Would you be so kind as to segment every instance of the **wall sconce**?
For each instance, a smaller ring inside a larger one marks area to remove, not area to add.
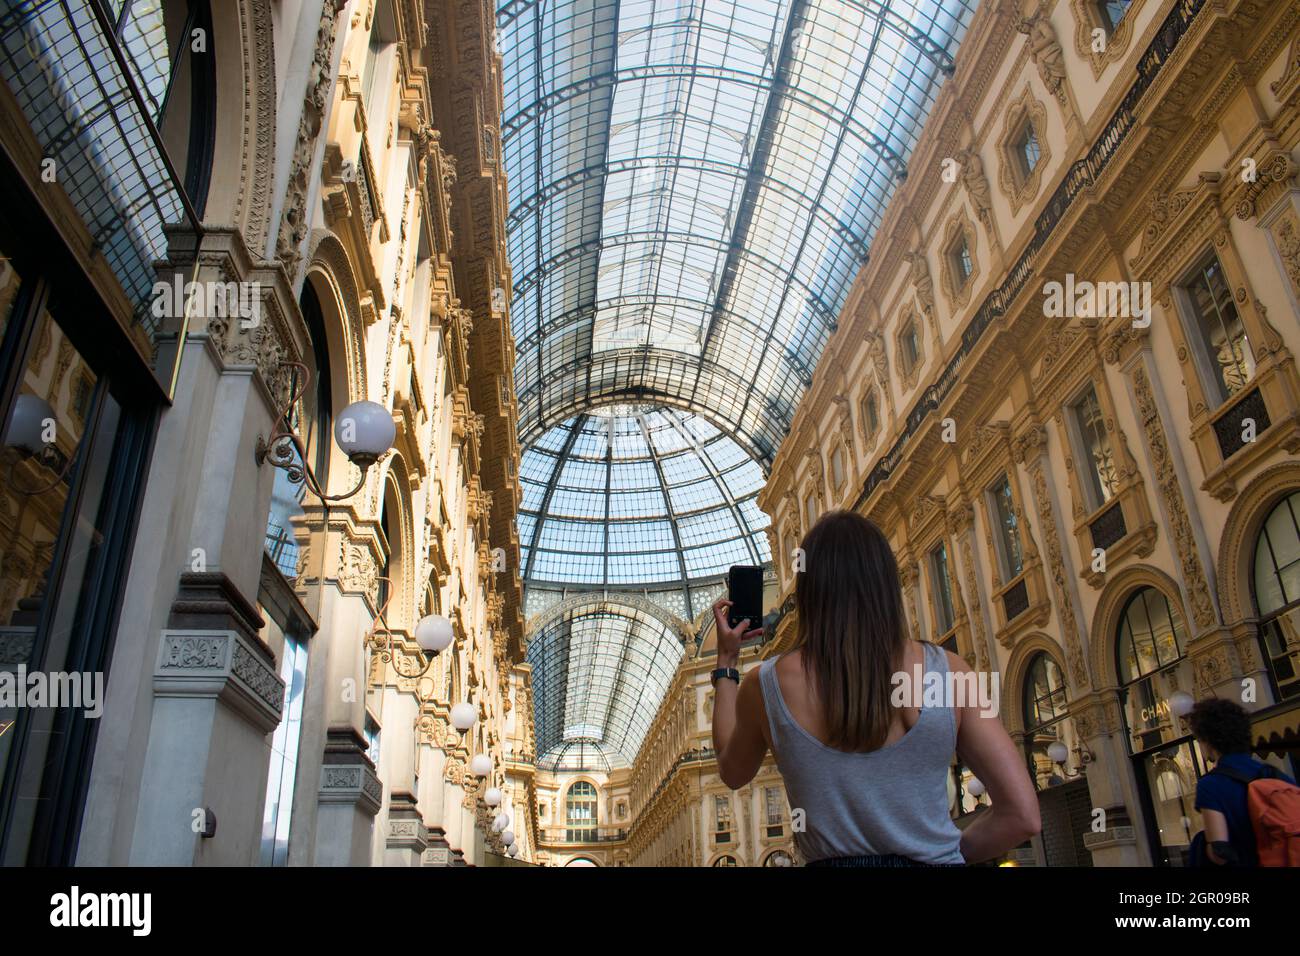
[[[497,815],[493,822],[492,826],[493,832],[498,833],[502,832],[509,826],[510,820],[508,813],[502,812]]]
[[[511,858],[517,857],[519,853],[519,849],[518,844],[512,841],[507,850],[508,854]]]
[[[378,403],[366,400],[354,402],[345,407],[333,429],[336,442],[351,462],[361,469],[361,477],[355,488],[343,494],[331,496],[324,493],[318,479],[308,464],[302,440],[288,423],[291,412],[310,380],[310,371],[300,362],[282,362],[280,368],[292,367],[301,370],[299,387],[295,388],[284,411],[277,419],[270,438],[259,437],[254,458],[259,468],[265,461],[285,471],[293,483],[306,482],[308,488],[323,501],[340,501],[354,496],[364,485],[368,468],[392,448],[396,435],[395,423],[389,411]]]
[[[1059,769],[1059,773],[1052,776],[1055,781],[1064,782],[1064,780],[1076,778],[1084,774],[1083,768],[1094,760],[1095,756],[1082,740],[1077,742],[1073,751],[1076,755],[1079,768],[1071,772],[1065,765],[1071,751],[1064,742],[1058,740],[1050,744],[1047,749],[1047,756]]]
[[[488,754],[482,753],[474,756],[470,762],[470,770],[473,775],[479,778],[484,778],[491,774],[493,767],[493,763],[491,758]]]
[[[500,805],[502,798],[502,793],[500,789],[495,787],[487,788],[483,798],[485,803],[489,807],[494,808]]]
[[[60,454],[54,441],[46,441],[44,432],[56,419],[55,411],[50,404],[35,394],[25,393],[16,397],[4,437],[5,446],[14,450],[20,460],[33,459],[42,466],[57,473],[51,482],[37,489],[22,489],[14,479],[15,461],[10,464],[7,483],[14,491],[25,496],[35,496],[50,491],[64,480],[70,471],[75,460],[75,452],[59,465]]]
[[[423,668],[417,672],[405,672],[397,668],[399,675],[406,678],[421,678],[425,676],[439,653],[450,645],[454,639],[454,631],[452,623],[447,617],[431,614],[423,617],[416,625],[415,638],[420,650],[428,656]],[[378,577],[376,581],[384,581],[390,583],[390,595],[376,615],[375,622],[364,638],[366,645],[381,653],[385,662],[394,661],[392,635],[385,618],[385,612],[392,598],[391,590],[392,580],[386,577]],[[382,623],[382,633],[388,637],[386,643],[379,638]]]
[[[500,835],[501,842],[505,847],[509,848],[515,843],[515,834],[510,830],[505,830]]]

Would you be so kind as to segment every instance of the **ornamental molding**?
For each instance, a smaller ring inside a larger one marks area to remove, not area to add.
[[[1066,657],[1071,682],[1077,689],[1090,686],[1071,589],[1071,581],[1066,569],[1055,515],[1045,474],[1044,459],[1039,455],[1030,462],[1029,470],[1035,503],[1046,550],[1048,570],[1055,591],[1057,612],[1066,645]]]
[[[275,68],[271,0],[241,0],[239,12],[241,59],[243,66],[243,128],[239,183],[235,221],[242,224],[241,232],[249,249],[265,250],[270,228],[271,193],[275,150],[276,102]]]
[[[962,204],[956,214],[950,218],[944,231],[941,247],[941,280],[953,313],[957,312],[968,303],[980,272],[978,249],[978,233],[969,216],[966,206]],[[957,240],[964,236],[970,261],[970,271],[961,285],[957,284],[956,272],[953,266],[953,257]]]
[[[1151,457],[1156,486],[1165,505],[1166,518],[1177,553],[1185,592],[1191,607],[1193,620],[1201,628],[1211,628],[1216,622],[1216,615],[1178,478],[1145,367],[1140,363],[1134,370],[1132,378],[1139,421],[1142,425]]]
[[[252,648],[243,636],[234,631],[214,631],[164,630],[162,634],[153,682],[155,696],[163,698],[219,698],[264,733],[279,725],[284,699],[284,682],[276,672],[265,648]]]
[[[1146,0],[1134,0],[1112,32],[1105,36],[1102,51],[1095,50],[1095,35],[1098,30],[1105,31],[1097,0],[1070,0],[1070,6],[1075,25],[1074,39],[1075,53],[1091,65],[1093,81],[1097,80],[1110,64],[1122,59],[1132,42],[1134,17]]]
[[[372,818],[377,814],[382,804],[383,786],[372,768],[365,764],[353,764],[335,765],[327,764],[322,766],[320,787],[318,797],[321,804],[352,804]]]
[[[999,174],[999,188],[1009,201],[1013,217],[1039,194],[1044,169],[1049,166],[1052,157],[1048,135],[1046,107],[1035,96],[1027,83],[1020,96],[1008,105],[1004,113],[1003,130],[998,140]],[[1025,122],[1031,123],[1041,153],[1032,170],[1022,176],[1014,144],[1014,140]]]
[[[314,55],[308,71],[308,78],[292,160],[280,228],[276,244],[276,256],[284,265],[291,276],[295,275],[302,257],[301,248],[308,231],[307,197],[312,177],[312,168],[317,140],[326,116],[328,95],[333,82],[332,65],[337,28],[337,15],[347,0],[324,0],[318,22]]]

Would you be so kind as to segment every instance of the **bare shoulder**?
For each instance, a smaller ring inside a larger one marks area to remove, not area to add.
[[[967,660],[954,652],[945,650],[946,660],[950,671],[961,673],[972,673],[973,669]]]

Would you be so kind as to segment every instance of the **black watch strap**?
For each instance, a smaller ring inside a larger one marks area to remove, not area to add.
[[[734,680],[738,685],[740,681],[740,672],[735,668],[719,668],[711,671],[710,676],[711,684],[715,686],[718,680],[724,678]]]

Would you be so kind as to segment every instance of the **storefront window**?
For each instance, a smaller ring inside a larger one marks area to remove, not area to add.
[[[1193,807],[1197,780],[1205,765],[1180,719],[1173,712],[1171,697],[1178,692],[1193,693],[1194,687],[1191,662],[1184,657],[1185,631],[1181,616],[1161,591],[1149,586],[1135,591],[1126,605],[1118,628],[1116,650],[1121,685],[1120,696],[1128,739],[1148,817],[1148,826],[1155,862],[1175,866],[1185,865],[1191,837],[1203,827]]]
[[[1024,745],[1031,776],[1040,791],[1064,783],[1066,778],[1078,776],[1078,739],[1067,713],[1066,684],[1063,672],[1055,660],[1047,653],[1039,653],[1032,660],[1026,675],[1023,693],[1025,734]],[[1053,760],[1048,748],[1059,742],[1066,748],[1067,757],[1061,764]]]
[[[1289,699],[1300,695],[1300,490],[1280,501],[1265,521],[1257,542],[1253,573],[1255,602],[1261,619],[1260,634],[1263,649],[1279,699]]]

